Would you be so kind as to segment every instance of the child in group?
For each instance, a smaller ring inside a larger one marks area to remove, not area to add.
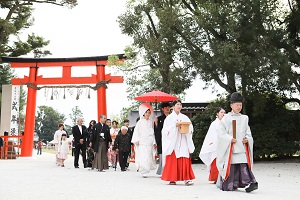
[[[67,135],[64,133],[63,132],[59,147],[58,152],[58,158],[60,159],[61,163],[61,167],[66,167],[64,166],[64,162],[68,157],[69,149],[69,145],[67,139]]]

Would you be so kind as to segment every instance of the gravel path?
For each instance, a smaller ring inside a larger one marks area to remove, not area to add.
[[[134,163],[130,164],[129,171],[121,172],[119,167],[115,172],[113,168],[105,172],[100,172],[83,169],[81,160],[79,160],[80,168],[76,170],[73,166],[73,156],[66,160],[64,169],[55,165],[55,161],[54,154],[44,153],[42,155],[36,156],[34,151],[33,157],[21,157],[14,160],[0,160],[0,200],[37,200],[62,200],[69,199],[73,200],[86,199],[105,199],[109,200],[118,199],[126,200],[133,199],[160,199],[167,200],[182,199],[186,200],[195,199],[203,199],[242,200],[261,199],[265,200],[269,199],[271,200],[296,199],[300,198],[300,163],[255,163],[253,171],[255,176],[259,184],[259,189],[251,193],[247,193],[242,189],[232,192],[224,192],[217,189],[215,185],[207,182],[208,174],[206,167],[202,164],[197,164],[193,165],[196,178],[193,186],[185,186],[182,181],[175,185],[169,185],[165,182],[155,175],[155,171],[151,171],[149,178],[144,178],[136,171]]]

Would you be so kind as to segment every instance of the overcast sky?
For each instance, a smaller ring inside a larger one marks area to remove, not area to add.
[[[51,41],[47,47],[52,53],[51,57],[82,57],[106,55],[123,53],[124,48],[131,43],[131,39],[124,35],[122,35],[117,22],[117,17],[125,11],[125,0],[101,1],[103,0],[78,0],[78,6],[72,9],[63,8],[56,6],[44,4],[37,5],[33,15],[35,19],[34,25],[22,35],[26,38],[26,34],[32,32]],[[91,90],[91,99],[87,98],[88,89],[83,90],[79,100],[75,100],[77,90],[71,90],[66,94],[66,99],[63,99],[63,90],[61,90],[58,99],[50,100],[52,90],[42,90],[38,91],[37,106],[42,105],[51,106],[68,117],[71,112],[71,109],[77,105],[83,112],[86,124],[92,119],[97,119],[97,115],[96,92]],[[108,117],[112,118],[114,115],[118,114],[123,107],[127,107],[129,103],[126,97],[126,84],[109,84],[107,91],[107,105]],[[205,102],[216,98],[216,94],[211,95],[211,89],[204,91],[202,89],[204,85],[201,81],[195,81],[193,85],[187,92],[185,102]],[[95,67],[84,69],[75,67],[72,71],[72,76],[90,76],[93,72],[95,75]],[[54,77],[61,73],[61,68],[52,68],[47,70],[39,69],[39,75],[46,77]],[[28,74],[28,70],[18,70],[16,71],[20,78]],[[117,74],[108,67],[106,67],[106,72],[116,75],[123,75]],[[69,95],[73,91],[73,96]],[[65,123],[70,124],[69,120]]]

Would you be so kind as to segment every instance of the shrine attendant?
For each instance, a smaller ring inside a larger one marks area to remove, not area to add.
[[[218,170],[216,166],[217,148],[217,138],[219,131],[219,127],[222,119],[226,111],[222,108],[218,107],[216,110],[215,115],[216,113],[216,118],[211,124],[209,128],[206,136],[203,143],[199,156],[200,158],[207,167],[210,172],[209,177],[209,181],[214,181],[212,182],[216,183],[218,176]]]
[[[162,131],[162,151],[163,163],[164,169],[162,174],[161,179],[166,181],[170,181],[168,184],[175,185],[177,181],[184,181],[185,185],[192,185],[193,183],[192,179],[195,178],[191,163],[190,153],[193,153],[195,148],[192,138],[193,130],[193,126],[191,123],[189,126],[188,132],[185,134],[178,133],[181,126],[179,122],[191,122],[189,118],[185,115],[180,112],[182,108],[182,104],[180,100],[176,100],[172,103],[173,107],[173,112],[169,115],[165,119]]]

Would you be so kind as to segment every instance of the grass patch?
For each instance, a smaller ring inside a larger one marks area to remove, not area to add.
[[[56,154],[56,153],[55,149],[42,149],[42,152],[53,153],[51,154]]]
[[[49,153],[56,154],[56,150],[54,149],[42,149],[42,153],[43,152]],[[72,154],[72,150],[69,150],[69,155],[71,155]]]

